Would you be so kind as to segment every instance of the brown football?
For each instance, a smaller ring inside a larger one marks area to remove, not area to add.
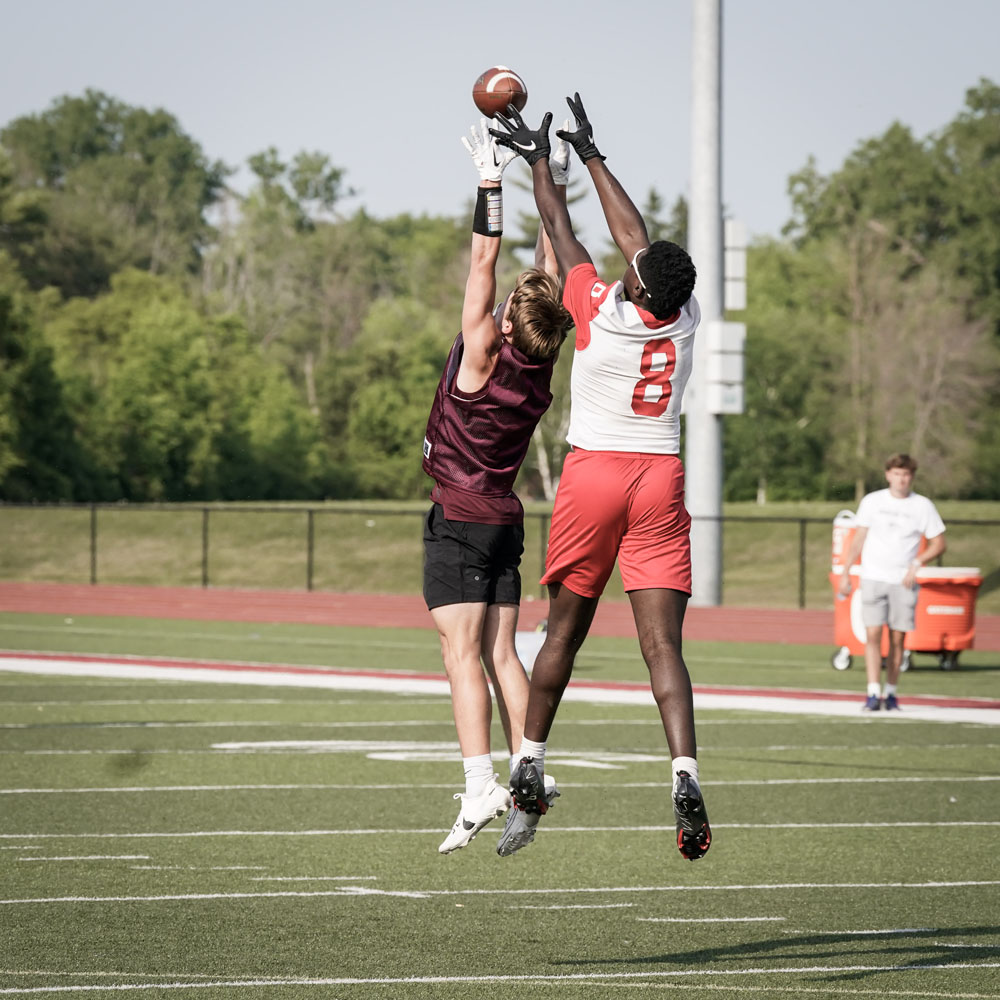
[[[527,102],[527,88],[522,78],[515,72],[504,66],[494,66],[482,73],[475,81],[472,94],[476,106],[483,115],[492,118],[498,113],[504,113],[510,103],[520,112]]]

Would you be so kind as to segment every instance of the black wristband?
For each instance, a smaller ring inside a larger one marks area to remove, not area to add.
[[[501,237],[503,230],[503,209],[502,188],[489,188],[479,187],[477,193],[477,199],[473,223],[473,232],[488,237]]]

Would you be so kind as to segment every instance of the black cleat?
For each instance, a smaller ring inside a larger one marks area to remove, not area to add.
[[[685,771],[678,771],[678,781],[673,796],[673,801],[677,832],[677,846],[684,859],[697,860],[704,856],[709,849],[711,842],[711,833],[706,810],[698,783]]]

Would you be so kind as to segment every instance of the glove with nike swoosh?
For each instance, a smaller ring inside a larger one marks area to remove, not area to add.
[[[572,132],[565,128],[556,131],[557,136],[572,145],[583,162],[598,156],[602,161],[606,159],[599,151],[594,143],[592,127],[582,103],[579,92],[575,92],[575,98],[566,98],[567,103],[576,118],[576,130]]]
[[[523,157],[530,167],[541,158],[550,156],[549,130],[553,116],[550,112],[546,112],[537,131],[530,130],[513,104],[508,106],[506,115],[497,114],[495,118],[506,131],[490,128],[490,134],[496,138],[497,142]]]
[[[482,118],[480,124],[480,132],[473,125],[470,130],[471,140],[463,136],[461,142],[472,157],[480,177],[481,181],[501,182],[503,173],[508,164],[515,158],[516,154],[511,150],[499,151],[497,140],[489,135],[487,119]]]
[[[550,170],[554,184],[558,186],[567,186],[569,181],[569,144],[561,138],[557,138],[549,159]],[[569,118],[564,122],[563,129],[568,131],[570,123]]]

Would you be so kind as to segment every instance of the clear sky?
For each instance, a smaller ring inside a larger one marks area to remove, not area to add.
[[[359,193],[341,206],[348,213],[362,205],[372,214],[459,214],[473,193],[477,176],[458,139],[478,117],[470,97],[473,80],[486,67],[502,62],[521,73],[529,87],[526,117],[535,125],[545,109],[565,118],[564,95],[580,90],[609,165],[639,204],[654,185],[669,204],[690,187],[691,0],[651,0],[477,3],[466,0],[279,0],[86,0],[0,0],[0,123],[46,109],[56,97],[96,88],[132,105],[166,108],[211,157],[236,166],[271,144],[286,158],[303,149],[326,152]],[[983,76],[1000,83],[1000,0],[723,0],[723,195],[728,213],[744,221],[752,235],[777,235],[790,214],[786,180],[813,155],[823,173],[835,170],[856,145],[900,120],[923,138],[959,113],[967,90]],[[580,233],[595,251],[606,235],[593,193],[575,212]],[[508,214],[531,203],[508,184]],[[507,172],[528,176],[519,162]]]

